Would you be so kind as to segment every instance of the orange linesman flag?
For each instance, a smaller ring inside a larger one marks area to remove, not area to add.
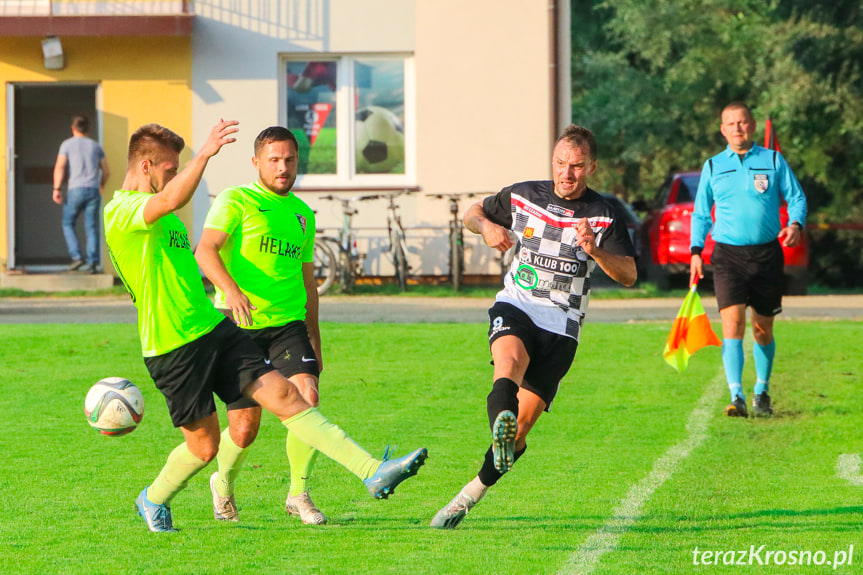
[[[683,372],[688,364],[689,357],[703,347],[710,345],[721,346],[721,342],[713,330],[696,290],[697,285],[693,285],[686,297],[675,320],[667,341],[663,355],[665,361],[679,372]]]

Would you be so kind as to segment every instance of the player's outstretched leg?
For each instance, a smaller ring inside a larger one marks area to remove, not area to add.
[[[147,488],[145,487],[139,495],[135,502],[137,509],[139,515],[143,517],[149,530],[153,532],[176,532],[176,529],[173,528],[171,510],[166,504],[158,505],[147,500]]]
[[[386,453],[383,461],[373,458],[370,454],[348,437],[342,429],[328,421],[316,408],[309,408],[281,422],[288,428],[289,433],[295,433],[299,439],[345,467],[363,481],[370,494],[377,499],[386,499],[402,481],[415,475],[427,457],[427,449],[420,448],[405,456],[397,459],[388,459]]]
[[[516,415],[512,411],[504,410],[497,415],[492,427],[492,444],[494,456],[494,465],[498,472],[505,473],[511,469],[515,460],[514,456],[516,439],[518,427]]]
[[[401,482],[417,473],[427,457],[427,449],[419,448],[407,456],[398,459],[381,461],[374,458],[364,449],[355,442],[340,428],[329,421],[316,408],[310,407],[302,398],[294,385],[274,371],[266,374],[243,391],[264,408],[278,416],[290,434],[295,434],[298,439],[345,467],[363,481],[374,498],[387,498]]]
[[[370,494],[376,499],[386,499],[402,481],[417,474],[418,471],[428,456],[426,448],[420,448],[401,458],[389,459],[389,448],[387,448],[383,461],[372,476],[363,481]]]

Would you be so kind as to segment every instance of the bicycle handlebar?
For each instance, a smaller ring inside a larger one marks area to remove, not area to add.
[[[449,199],[450,201],[457,200],[461,198],[469,198],[478,196],[483,195],[487,195],[492,192],[465,192],[463,193],[446,193],[426,194],[426,196],[436,199]]]

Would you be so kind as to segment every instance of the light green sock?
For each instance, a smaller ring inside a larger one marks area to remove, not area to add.
[[[288,495],[295,496],[299,495],[308,490],[308,482],[311,468],[318,452],[312,447],[298,438],[295,433],[288,432],[286,443],[286,449],[290,464],[291,483]]]
[[[222,432],[219,450],[217,455],[218,471],[217,479],[214,483],[216,492],[222,497],[229,497],[234,494],[234,483],[248,454],[248,448],[241,448],[235,444],[231,437],[229,427]]]
[[[156,505],[168,504],[175,495],[185,488],[190,478],[206,467],[207,463],[192,454],[185,442],[174,449],[169,456],[165,465],[156,479],[147,489],[147,499]]]
[[[300,441],[306,443],[345,467],[355,475],[363,480],[370,478],[382,462],[374,458],[360,446],[347,436],[345,432],[337,426],[331,423],[315,408],[310,408],[282,421],[291,434],[295,433]]]

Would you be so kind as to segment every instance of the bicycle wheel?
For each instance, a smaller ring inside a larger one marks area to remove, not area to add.
[[[462,231],[458,229],[453,231],[450,237],[450,271],[451,279],[454,291],[459,291],[463,280],[464,260],[464,249]]]
[[[317,284],[317,291],[320,296],[326,293],[335,281],[338,271],[338,263],[334,253],[326,241],[322,239],[318,239],[315,243],[313,256],[314,266],[314,272]]]
[[[398,232],[394,232],[392,239],[393,258],[397,282],[401,291],[406,291],[407,285],[408,266],[405,252],[403,247],[404,243],[404,237]]]

